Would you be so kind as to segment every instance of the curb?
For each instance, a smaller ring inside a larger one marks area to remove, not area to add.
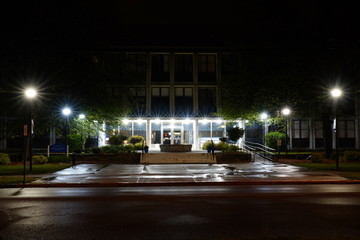
[[[242,185],[280,185],[313,184],[360,184],[360,180],[322,180],[324,181],[316,180],[312,180],[286,181],[288,180],[281,181],[277,181],[273,180],[265,181],[262,180],[258,181],[247,181],[225,182],[162,182],[154,183],[156,182],[142,183],[69,183],[54,183],[50,184],[46,183],[36,184],[31,183],[23,185],[24,184],[19,184],[0,186],[0,188],[55,188],[78,187],[140,187],[163,186],[211,186]]]

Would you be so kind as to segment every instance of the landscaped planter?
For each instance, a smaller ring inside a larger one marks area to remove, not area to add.
[[[285,159],[302,160],[308,160],[310,155],[312,154],[309,154],[280,154],[281,155],[276,154],[272,156],[272,160],[275,161],[277,161],[281,159]]]
[[[76,154],[74,155],[75,161],[76,164],[83,163],[120,163],[135,164],[139,164],[140,162],[141,153],[121,153],[115,154],[109,153],[107,154]]]
[[[226,152],[222,153],[215,153],[217,163],[236,163],[251,162],[252,160],[251,154],[238,152]]]

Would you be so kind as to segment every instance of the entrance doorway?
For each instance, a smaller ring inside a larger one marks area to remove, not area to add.
[[[194,124],[192,123],[184,123],[179,120],[175,121],[167,121],[165,120],[160,122],[153,122],[149,125],[151,125],[151,148],[160,148],[160,144],[193,144],[193,140]]]

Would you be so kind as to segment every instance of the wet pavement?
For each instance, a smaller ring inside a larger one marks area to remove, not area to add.
[[[262,182],[266,181],[279,182],[285,182],[292,181],[296,182],[313,181],[341,181],[348,180],[331,172],[309,172],[304,168],[280,163],[265,161],[255,161],[247,163],[221,164],[124,164],[80,164],[51,174],[45,175],[40,179],[32,183],[35,184],[106,184],[111,183],[122,184],[157,183],[222,183],[251,182]]]

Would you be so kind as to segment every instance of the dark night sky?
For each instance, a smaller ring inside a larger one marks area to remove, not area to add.
[[[360,35],[357,24],[360,20],[360,15],[355,7],[355,1],[335,1],[315,0],[311,1],[297,0],[264,0],[232,1],[226,0],[214,3],[207,1],[150,1],[146,0],[114,1],[76,1],[69,3],[62,1],[5,1],[0,2],[2,12],[1,17],[2,45],[27,46],[32,44],[49,45],[58,45],[73,43],[86,45],[94,42],[121,43],[125,42],[136,43],[195,45],[248,45],[282,47],[318,47],[323,45],[332,44],[343,47],[360,47]]]

